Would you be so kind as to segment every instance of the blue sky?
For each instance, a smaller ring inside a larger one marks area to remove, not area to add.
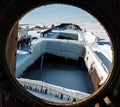
[[[58,4],[51,4],[53,5],[48,5],[37,8],[28,13],[24,16],[23,17],[20,21],[20,24],[36,24],[40,23],[47,24],[51,24],[66,23],[73,23],[78,24],[86,22],[94,22],[97,20],[93,17],[87,12],[79,8],[68,5]]]

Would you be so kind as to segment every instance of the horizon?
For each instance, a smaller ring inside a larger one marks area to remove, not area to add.
[[[50,24],[50,25],[52,24],[57,25],[55,24],[66,23],[70,23],[79,24],[89,22],[89,23],[94,22],[98,22],[96,18],[84,10],[70,5],[58,4],[51,4],[53,5],[48,5],[39,7],[34,9],[30,12],[29,12],[21,18],[19,23],[22,24]]]

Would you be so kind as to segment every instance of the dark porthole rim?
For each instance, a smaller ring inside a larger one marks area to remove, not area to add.
[[[89,96],[90,96],[82,100],[71,103],[68,104],[66,103],[65,104],[63,103],[64,104],[60,103],[61,106],[71,105],[72,104],[72,105],[81,104],[82,102],[86,102],[94,97],[96,97],[97,95],[100,92],[102,93],[103,90],[106,89],[107,85],[110,83],[111,80],[112,70],[114,70],[114,62],[113,65],[111,69],[112,69],[110,72],[111,72],[111,74],[109,74],[109,76],[104,84],[104,85],[99,88],[99,90],[95,91],[94,93]],[[13,83],[16,86],[17,85],[19,88],[22,87],[19,85],[19,83],[17,83],[17,81],[13,79],[11,79]],[[56,103],[45,102],[46,103],[51,105],[53,104],[53,105],[59,105],[59,103],[56,104]],[[10,78],[13,78],[10,73],[8,73]],[[113,47],[115,47],[113,42],[112,42],[113,43]],[[9,71],[9,66],[7,69]],[[89,13],[88,11],[82,8],[84,10],[87,11]],[[80,7],[77,6],[79,9]],[[112,39],[112,36],[110,37]],[[29,94],[25,92],[26,94]],[[105,24],[102,23],[103,25]],[[108,32],[108,30],[106,30]],[[115,55],[113,55],[114,57]],[[115,61],[113,60],[113,62]],[[16,82],[15,84],[14,82]],[[21,92],[23,92],[23,90]],[[90,14],[93,15],[93,14]],[[114,52],[115,50],[113,51]],[[115,59],[115,58],[112,58]],[[11,29],[13,29],[11,28]],[[6,47],[8,47],[6,46]],[[31,97],[31,95],[30,96]],[[69,4],[68,4],[69,5]],[[97,18],[98,19],[98,18]],[[100,21],[99,21],[100,22]],[[13,25],[14,26],[14,25]],[[109,33],[110,34],[110,33]],[[7,41],[8,42],[8,41]],[[32,95],[33,96],[33,95]],[[34,98],[33,98],[34,99]],[[35,98],[36,99],[36,98]],[[37,98],[38,99],[38,98]],[[44,101],[43,101],[44,102]]]

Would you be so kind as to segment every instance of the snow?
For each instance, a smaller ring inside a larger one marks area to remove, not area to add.
[[[17,60],[16,60],[16,68],[18,69],[16,70],[16,75],[17,77],[20,76],[26,68],[26,67],[28,67],[28,64],[31,65],[33,62],[30,62],[30,58],[31,58],[31,56],[29,50],[27,50],[27,49],[29,49],[29,48],[26,48],[27,51],[24,51],[22,50],[22,51],[20,50],[17,51]],[[24,62],[29,62],[29,63],[24,63]],[[24,63],[24,64],[23,63]]]
[[[44,24],[41,23],[37,24],[20,24],[20,28],[21,27],[24,29],[28,28],[31,29],[36,27],[34,26],[41,26],[39,27],[44,28],[46,26],[48,28],[52,27],[51,26],[50,24]]]
[[[108,70],[108,72],[111,66],[111,61],[110,63],[109,59],[106,58],[101,52],[95,51],[96,55],[99,56],[100,59],[104,64],[107,68]]]
[[[84,28],[82,29],[88,31],[86,32],[91,32],[92,33],[96,36],[103,40],[105,43],[105,41],[110,42],[109,36],[105,29],[100,23],[96,22],[90,22],[92,23],[88,22],[90,23],[87,22],[86,23],[82,23],[80,24],[81,28]]]
[[[31,37],[35,37],[39,38],[40,37],[40,33],[37,32],[40,30],[36,30],[34,31],[30,31],[29,30],[28,35],[31,35]]]
[[[48,83],[41,81],[27,79],[21,78],[19,79],[17,79],[22,86],[31,91],[32,91],[33,95],[35,91],[36,92],[49,95],[56,97],[62,100],[63,98],[63,100],[67,100],[71,102],[72,101],[75,99],[78,100],[82,99],[90,95],[90,94],[84,92],[73,90],[58,86],[52,84],[48,84]],[[39,97],[41,98],[40,94]],[[50,98],[49,101],[51,101]],[[44,98],[46,98],[45,96]]]
[[[41,36],[41,33],[47,30],[48,29],[41,29],[43,30],[38,30],[28,31],[28,35],[31,35],[32,39],[34,37],[37,37],[38,40]]]
[[[48,102],[53,102],[64,103],[71,102],[71,101],[63,99],[60,99],[54,96],[46,94],[38,93],[38,92],[26,89],[26,90],[32,94],[33,95],[43,100],[50,101]]]
[[[106,57],[109,61],[110,60],[111,63],[112,61],[113,56],[111,55],[113,55],[112,52],[112,46],[107,44],[103,44],[105,45],[98,45],[93,47],[93,49],[96,53],[96,51],[103,54],[105,58]],[[102,61],[103,61],[103,60],[102,59]]]
[[[94,33],[92,34],[98,38],[98,39],[97,43],[92,45],[91,47],[90,45],[91,50],[93,50],[97,56],[100,61],[101,59],[100,63],[101,61],[104,65],[103,66],[109,71],[110,68],[113,60],[112,44],[110,40],[109,36],[105,29],[100,23],[96,22],[92,23],[92,22],[90,23],[86,22],[88,23],[84,23],[80,24],[81,27],[88,32]],[[87,39],[90,40],[89,38],[92,38],[90,37]]]
[[[42,55],[45,53],[48,53],[63,57],[68,58],[75,60],[77,60],[80,58],[78,57],[83,57],[89,70],[92,65],[96,70],[101,80],[102,81],[98,84],[102,85],[105,81],[109,73],[109,70],[111,66],[113,58],[112,49],[112,45],[110,42],[110,40],[107,33],[106,32],[103,27],[101,27],[99,23],[83,23],[81,28],[85,28],[81,31],[77,30],[73,30],[67,29],[68,30],[63,29],[59,30],[57,29],[47,34],[45,34],[45,38],[41,38],[41,32],[45,31],[45,28],[44,30],[40,30],[28,31],[28,35],[31,35],[32,38],[36,37],[36,39],[33,39],[31,45],[29,46],[27,46],[20,50],[17,50],[16,71],[16,77],[20,77],[25,70],[31,65]],[[53,97],[44,95],[40,93],[38,95],[38,92],[34,92],[33,90],[27,90],[30,92],[39,97],[39,96],[44,99],[46,100],[60,102],[65,102],[69,101],[65,99],[64,101],[60,99],[57,99]],[[59,39],[55,39],[60,35],[65,36],[74,39],[78,38],[78,40],[70,40],[62,39],[64,40]],[[46,76],[51,75],[53,74],[51,73],[50,75],[47,71],[46,75],[47,74]],[[87,58],[89,55],[89,59],[87,62]],[[54,73],[54,70],[51,71]],[[54,84],[55,84],[55,82],[51,83]],[[44,78],[45,79],[47,77],[44,77]],[[60,75],[59,72],[58,75]],[[47,78],[46,81],[47,83]],[[83,85],[85,84],[80,84]]]
[[[17,52],[17,58],[16,69],[17,67],[16,72],[16,76],[19,77],[28,66],[32,65],[35,61],[37,59],[43,54],[46,53],[48,53],[63,57],[68,58],[75,59],[73,60],[78,60],[80,56],[81,57],[84,57],[85,53],[85,48],[83,47],[81,42],[76,42],[71,40],[67,40],[49,39],[40,38],[35,41],[33,41],[31,46],[30,47],[28,51],[25,55],[23,55],[24,51],[23,50],[23,54],[21,50],[21,52],[22,54],[19,53],[19,49]],[[33,53],[30,53],[31,52]]]
[[[90,32],[86,32],[84,36],[84,40],[86,43],[87,44],[92,44],[96,43],[98,39]]]
[[[105,66],[104,65],[104,64],[100,59],[95,53],[93,50],[86,46],[86,52],[85,59],[84,59],[86,63],[88,69],[90,72],[91,67],[93,67],[96,71],[101,81],[99,84],[100,85],[102,85],[105,81],[108,75],[108,68],[107,70]]]
[[[59,30],[53,30],[51,35],[51,32],[50,34],[46,34],[45,37],[48,38],[59,38],[57,37],[61,36],[73,39],[74,40],[78,40],[78,33],[72,31],[71,33],[70,30],[65,31],[67,30],[64,31],[64,30],[57,31]]]

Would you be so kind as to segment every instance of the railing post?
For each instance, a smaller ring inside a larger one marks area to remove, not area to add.
[[[43,66],[44,54],[42,54],[41,59],[40,67],[40,71],[42,71],[43,67]]]

